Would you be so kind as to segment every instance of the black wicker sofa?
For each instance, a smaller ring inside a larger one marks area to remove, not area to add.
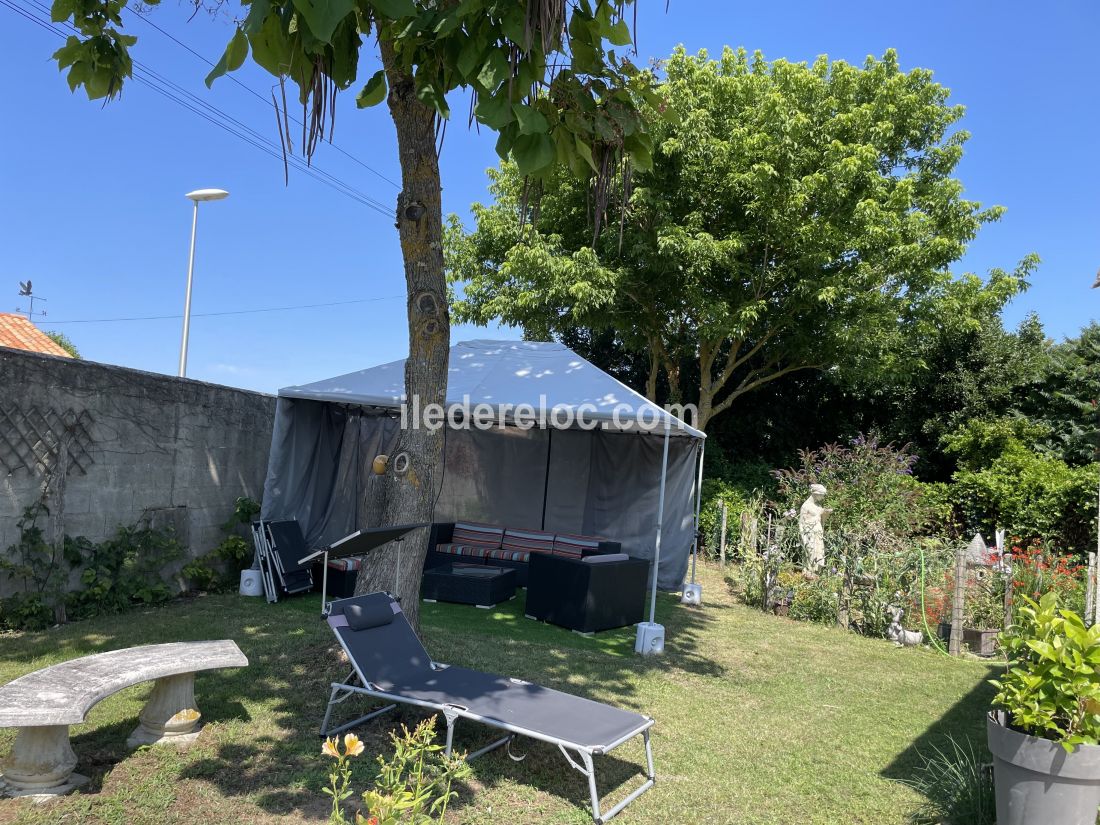
[[[621,543],[594,537],[534,530],[520,530],[473,522],[433,523],[425,563],[425,569],[452,563],[481,564],[516,569],[517,586],[526,587],[528,583],[531,555],[543,555],[577,559],[599,554],[616,554],[621,552]]]

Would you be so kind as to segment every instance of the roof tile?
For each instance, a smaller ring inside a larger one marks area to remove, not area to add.
[[[69,353],[51,339],[26,318],[20,315],[8,313],[0,313],[0,346],[64,357],[72,357]]]

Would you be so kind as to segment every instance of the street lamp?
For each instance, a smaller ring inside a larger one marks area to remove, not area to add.
[[[186,194],[187,198],[193,201],[194,207],[187,281],[182,336],[178,375],[183,378],[186,374],[191,300],[197,224],[198,206],[200,202],[220,200],[228,197],[229,192],[219,189],[199,189]]]

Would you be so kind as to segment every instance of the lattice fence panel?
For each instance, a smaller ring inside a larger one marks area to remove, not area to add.
[[[86,410],[76,411],[69,409],[62,412],[34,407],[28,409],[0,406],[0,467],[10,473],[25,469],[30,472],[46,475],[55,471],[63,443],[67,443],[68,472],[86,473],[94,461],[90,449],[92,438],[90,432],[92,417]]]

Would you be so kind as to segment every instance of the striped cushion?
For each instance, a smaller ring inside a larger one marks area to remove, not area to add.
[[[553,534],[539,531],[526,530],[515,530],[509,529],[504,532],[502,547],[507,550],[535,552],[549,552],[553,551],[554,538]]]
[[[357,571],[361,568],[362,562],[362,558],[350,557],[333,559],[328,562],[329,569],[347,572],[348,571]]]
[[[454,527],[452,538],[453,543],[467,545],[476,545],[495,548],[500,547],[503,533],[503,528],[485,524],[469,522],[457,522]]]
[[[597,550],[600,540],[596,538],[567,534],[558,534],[554,536],[553,549],[554,555],[581,557],[585,551],[593,552]]]
[[[489,550],[486,557],[489,559],[528,563],[531,552],[520,550],[513,550],[504,548]]]
[[[497,549],[483,546],[461,544],[455,543],[442,543],[436,545],[435,551],[441,553],[480,558],[485,558],[492,550]]]

